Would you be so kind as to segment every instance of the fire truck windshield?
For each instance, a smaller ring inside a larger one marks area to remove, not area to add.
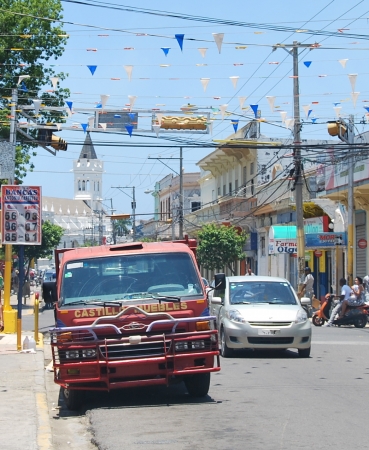
[[[182,298],[195,298],[204,292],[192,259],[187,253],[163,253],[161,254],[151,254],[117,255],[106,257],[81,259],[67,262],[63,268],[60,296],[61,304],[64,305],[80,303],[84,305],[101,301],[126,303],[134,303],[137,299],[140,303],[146,299],[151,302],[155,299],[170,297],[176,298],[178,302]]]

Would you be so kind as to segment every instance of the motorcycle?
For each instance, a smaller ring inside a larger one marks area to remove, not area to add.
[[[333,322],[333,325],[353,325],[357,328],[364,328],[368,322],[369,310],[369,305],[365,304],[359,306],[348,306],[344,317],[335,319]],[[313,313],[312,321],[315,326],[321,326],[328,321],[330,316],[331,310],[333,305],[334,295],[328,295],[319,303],[321,304],[320,309]]]

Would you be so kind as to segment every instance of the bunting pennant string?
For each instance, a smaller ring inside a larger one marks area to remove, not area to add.
[[[20,75],[18,79],[18,81],[17,85],[19,85],[22,81],[23,80],[27,78],[30,78],[30,75]]]
[[[166,47],[162,47],[161,49],[162,49],[166,57],[168,55],[170,48]]]
[[[307,118],[308,118],[309,111],[310,109],[310,105],[303,105],[302,107],[304,111],[306,119]]]
[[[247,97],[243,96],[239,97],[238,96],[240,107],[241,111],[242,110],[245,100],[246,102]]]
[[[104,109],[108,100],[110,96],[111,95],[102,94],[100,95],[101,101],[101,108]]]
[[[203,58],[205,58],[206,53],[207,49],[208,48],[198,48],[198,50]]]
[[[156,113],[156,117],[160,128],[161,125],[163,114],[161,113]]]
[[[37,99],[34,99],[33,102],[34,108],[34,112],[36,116],[40,113],[39,112],[42,101]]]
[[[88,123],[82,123],[81,125],[82,129],[83,127],[84,133],[86,133],[88,125]]]
[[[348,59],[342,59],[337,61],[340,63],[343,68],[346,68],[346,65],[348,61]]]
[[[309,109],[307,116],[308,119],[313,110],[311,109]]]
[[[222,117],[222,120],[224,120],[225,115],[227,107],[228,107],[228,104],[224,104],[219,106]]]
[[[357,99],[358,99],[360,92],[352,92],[351,95],[354,108],[356,108]]]
[[[341,106],[336,106],[333,108],[335,112],[336,118],[339,118],[340,116],[340,112],[342,108]]]
[[[136,115],[133,113],[128,113],[128,115],[131,120],[131,121],[135,119]]]
[[[238,128],[239,122],[239,120],[232,120],[231,122],[233,126],[234,130],[235,134],[236,133]]]
[[[292,130],[294,126],[295,120],[294,118],[287,118],[289,119],[285,119],[285,124],[286,128]]]
[[[94,120],[95,120],[94,116],[92,116],[88,118],[88,126],[90,129],[94,128]]]
[[[59,77],[50,77],[51,82],[53,87],[53,89],[56,89],[57,88],[57,84],[59,80]]]
[[[272,112],[274,112],[274,108],[275,102],[276,97],[274,96],[266,96],[267,101],[268,99],[269,106]]]
[[[280,111],[281,119],[282,120],[282,124],[285,123],[286,118],[287,116],[287,112],[285,111]]]
[[[312,62],[313,61],[305,61],[303,62],[306,67],[309,68]]]
[[[175,37],[178,43],[181,50],[182,52],[183,50],[183,44],[184,38],[184,34],[175,34]]]
[[[311,119],[313,124],[317,123],[316,122],[317,118],[313,118]]]
[[[87,65],[87,66],[90,71],[93,76],[95,72],[97,67],[96,65]]]
[[[130,111],[131,111],[137,98],[137,96],[128,95],[129,100],[130,104]]]
[[[212,33],[213,37],[218,49],[220,55],[221,51],[222,45],[224,37],[224,33]]]
[[[351,83],[352,91],[353,93],[355,90],[356,82],[357,78],[357,74],[350,74],[348,75],[349,79],[350,83]]]
[[[200,80],[202,84],[204,92],[206,91],[208,84],[210,80],[210,78],[201,78]]]
[[[99,123],[99,125],[105,132],[106,130],[107,124],[105,123]]]
[[[369,113],[369,106],[364,106],[364,110],[365,108],[368,113]]]
[[[129,82],[130,80],[131,82],[131,79],[133,67],[132,65],[125,65],[124,68],[127,74]]]
[[[61,129],[62,124],[61,123],[57,123],[55,124],[56,126],[58,131],[62,130]]]
[[[260,105],[256,104],[250,104],[250,106],[254,113],[255,118],[257,118],[258,114],[258,106]]]
[[[70,111],[71,112],[72,112],[73,102],[71,101],[67,101],[64,103],[66,103]]]
[[[22,81],[21,84],[21,88],[18,88],[21,90],[25,92],[28,92],[28,90],[26,86],[24,81]]]
[[[232,82],[234,89],[236,89],[239,78],[239,76],[232,76],[230,77],[229,77]]]
[[[160,129],[160,125],[158,125],[156,124],[152,126],[153,129],[156,134],[157,138],[159,135]]]
[[[125,127],[130,137],[132,136],[133,127],[134,126],[130,124],[126,124]]]

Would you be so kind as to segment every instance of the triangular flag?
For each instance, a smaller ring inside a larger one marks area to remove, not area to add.
[[[96,65],[87,65],[87,66],[89,69],[92,75],[94,75],[95,72],[97,67]]]
[[[364,107],[369,114],[369,106],[364,106]]]
[[[353,93],[355,90],[356,81],[357,77],[357,74],[349,74],[348,76],[351,84],[352,90]]]
[[[305,116],[308,117],[308,113],[310,108],[310,105],[303,105],[302,107],[305,113]]]
[[[156,117],[158,121],[159,126],[161,126],[162,119],[163,115],[162,113],[156,113]]]
[[[240,106],[240,109],[242,109],[245,101],[246,101],[247,97],[238,97]]]
[[[100,123],[98,124],[102,127],[100,128],[103,128],[104,132],[106,130],[107,124],[105,123]]]
[[[204,91],[205,92],[207,88],[208,84],[210,80],[210,78],[201,78],[200,80],[202,84]]]
[[[344,69],[345,68],[347,63],[348,59],[340,59],[342,60],[338,60],[338,61],[341,65]]]
[[[212,33],[214,39],[218,49],[220,55],[221,51],[222,43],[223,43],[224,33]]]
[[[258,112],[258,104],[254,104],[250,105],[250,106],[254,113],[255,117],[256,118],[257,118]]]
[[[307,114],[307,117],[308,119],[313,110],[311,109],[310,108]]]
[[[101,94],[100,96],[101,100],[101,108],[104,109],[108,100],[110,96],[110,95]]]
[[[73,102],[69,101],[64,102],[66,103],[70,111],[71,112],[72,112]]]
[[[21,88],[18,88],[21,90],[25,92],[28,92],[28,90],[23,80],[21,83]]]
[[[313,61],[305,61],[303,62],[306,67],[309,68],[312,62]]]
[[[336,106],[340,105],[340,102],[335,102],[333,103],[335,107]]]
[[[208,48],[198,48],[199,51],[202,57],[205,58],[206,53],[207,49]]]
[[[234,130],[235,134],[236,133],[238,128],[239,120],[232,120],[231,122],[233,126]]]
[[[92,117],[89,117],[88,120],[88,127],[91,128],[89,129],[94,128],[94,123],[95,119],[93,115]]]
[[[182,52],[183,50],[183,46],[184,34],[175,34],[175,37],[181,49]]]
[[[339,118],[340,116],[340,112],[342,108],[341,106],[336,106],[332,109],[334,109],[336,116],[336,118]]]
[[[292,130],[293,127],[295,122],[295,119],[291,118],[285,120],[285,124],[286,128]]]
[[[130,80],[131,82],[131,78],[133,67],[132,65],[125,65],[124,68],[127,74],[129,82]]]
[[[81,125],[85,133],[87,130],[88,124],[86,123],[85,123],[81,124]]]
[[[369,113],[365,115],[366,124],[367,123],[369,123]]]
[[[60,131],[62,125],[63,124],[59,123],[54,124],[56,125],[58,131]]]
[[[130,137],[132,136],[133,126],[133,125],[128,124],[126,125],[125,126],[125,127]]]
[[[313,118],[311,119],[313,124],[317,123],[316,122],[317,118]]]
[[[225,113],[228,106],[228,104],[222,104],[224,105],[220,105],[220,107],[219,107],[221,112],[222,118],[223,121],[225,114]]]
[[[22,81],[23,80],[27,78],[30,78],[30,75],[22,75],[20,76],[19,76],[17,85],[19,85]]]
[[[239,78],[239,76],[233,76],[229,77],[232,82],[234,88],[236,89],[238,80]]]
[[[37,116],[39,112],[39,111],[42,101],[37,99],[35,100],[33,100],[34,110],[35,115]]]
[[[50,77],[50,79],[52,83],[53,89],[56,89],[57,88],[57,84],[59,80],[59,77]]]
[[[287,116],[287,112],[285,111],[280,111],[281,119],[283,124],[285,121]]]
[[[128,95],[129,100],[130,104],[130,111],[131,111],[137,98],[137,96]]]
[[[167,47],[163,48],[162,46],[161,50],[162,49],[166,57],[168,55],[170,48]]]
[[[207,127],[210,135],[212,135],[213,129],[213,123],[211,122],[207,124]]]
[[[352,92],[351,94],[354,108],[356,108],[356,104],[358,97],[360,93],[361,92]]]
[[[96,104],[95,108],[102,108],[102,106],[101,102],[100,102]]]
[[[152,126],[153,129],[156,134],[157,138],[159,135],[160,129],[160,125],[156,125],[156,124]]]
[[[128,113],[128,115],[131,120],[131,121],[135,119],[136,117],[135,113]]]
[[[273,96],[266,96],[267,100],[268,100],[269,106],[272,112],[274,112],[275,98],[277,97]]]

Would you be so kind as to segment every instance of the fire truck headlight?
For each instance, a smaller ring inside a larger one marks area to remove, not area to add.
[[[184,341],[180,341],[182,342],[176,342],[175,345],[175,350],[178,351],[184,351],[188,350],[188,342]]]
[[[80,355],[78,350],[67,350],[65,353],[66,360],[67,359],[77,359],[81,356]]]
[[[197,341],[192,341],[191,343],[192,349],[204,349],[205,347],[205,341],[203,340],[195,340]]]
[[[95,358],[97,353],[96,354],[96,349],[86,349],[82,350],[82,357],[85,358]]]

